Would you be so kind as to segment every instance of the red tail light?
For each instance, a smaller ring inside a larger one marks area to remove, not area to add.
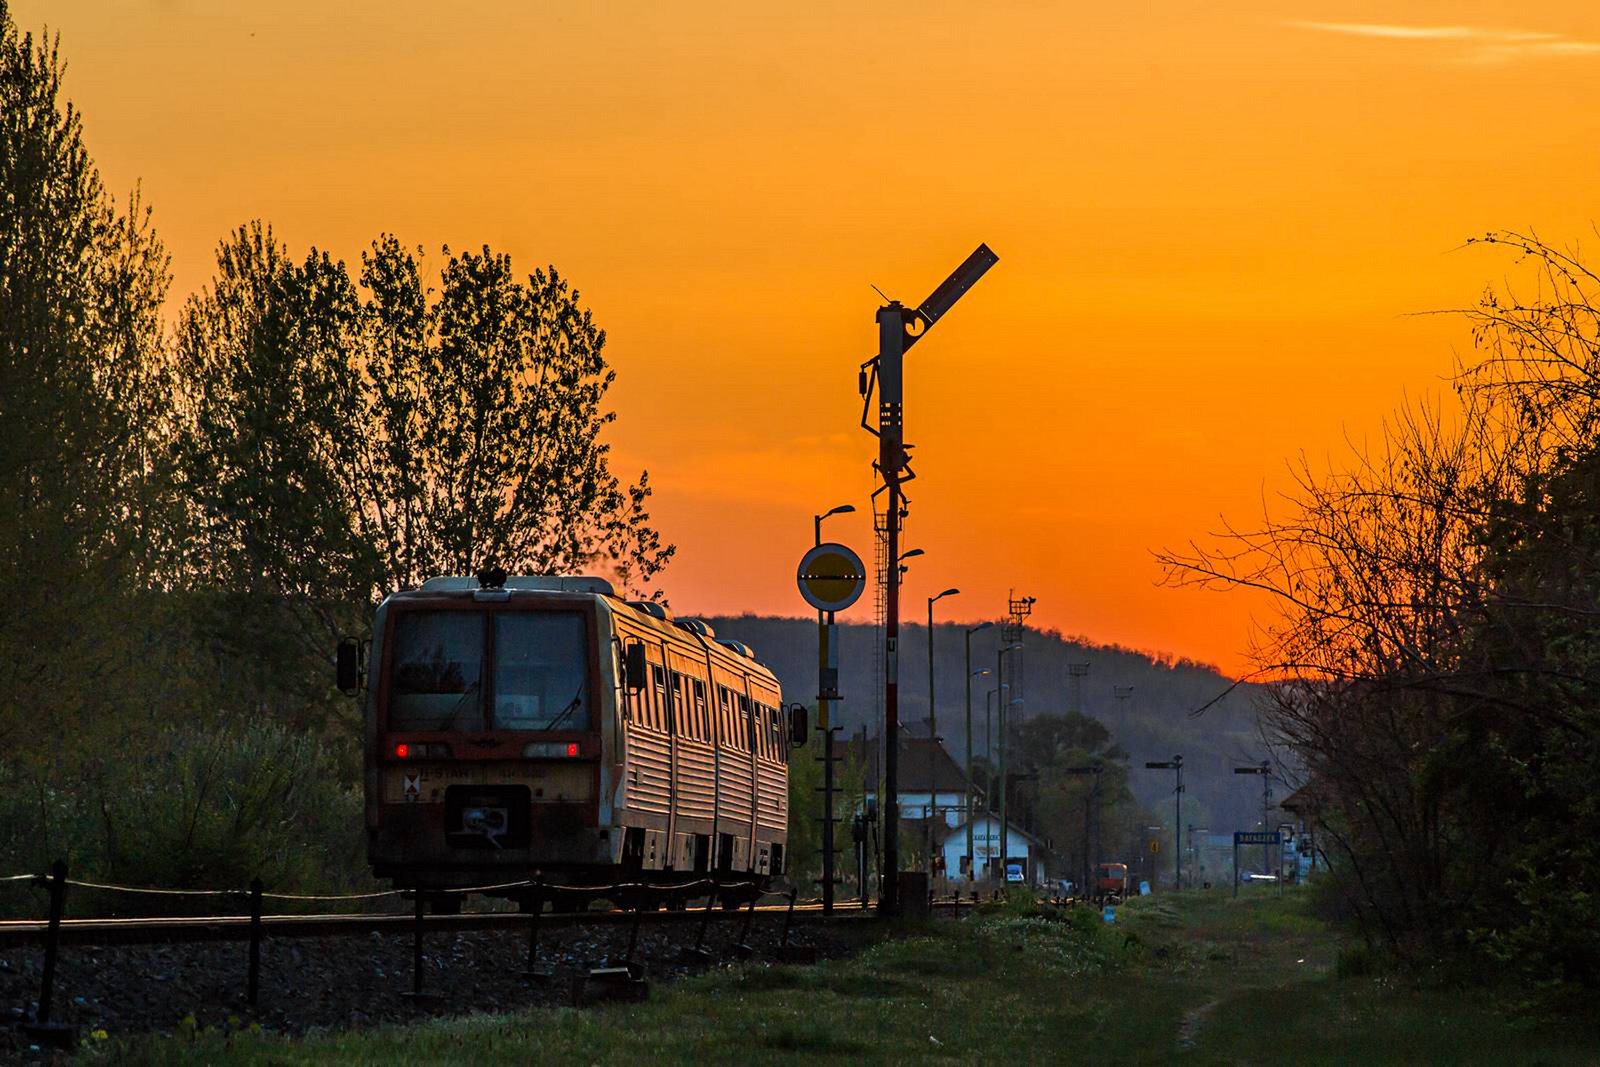
[[[530,742],[525,745],[522,752],[523,756],[529,758],[571,758],[580,756],[580,745],[576,742]]]

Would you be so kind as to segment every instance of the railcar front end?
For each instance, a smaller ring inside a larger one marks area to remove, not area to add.
[[[532,880],[602,888],[652,873],[652,879],[717,875],[766,877],[779,872],[786,834],[787,749],[776,679],[736,642],[718,642],[703,623],[674,623],[663,611],[619,601],[603,579],[534,576],[496,581],[443,577],[387,598],[378,608],[364,672],[366,833],[372,872],[402,888],[430,891],[496,886]],[[355,657],[348,645],[341,649],[341,685],[349,685]]]
[[[366,810],[369,859],[375,874],[408,888],[457,888],[517,880],[544,873],[578,876],[601,873],[616,863],[619,848],[606,801],[613,755],[603,718],[615,702],[615,663],[600,641],[600,584],[561,578],[534,588],[482,588],[468,579],[433,579],[416,591],[390,596],[377,611],[367,681],[366,748]]]

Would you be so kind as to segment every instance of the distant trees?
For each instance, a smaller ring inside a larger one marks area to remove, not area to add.
[[[1538,977],[1600,981],[1600,924],[1592,906],[1600,886],[1595,777],[1600,768],[1600,521],[1595,510],[1600,479],[1600,317],[1596,277],[1574,258],[1531,237],[1494,233],[1485,242],[1511,247],[1536,277],[1533,297],[1491,292],[1470,312],[1478,355],[1458,371],[1456,408],[1400,414],[1379,447],[1325,478],[1304,469],[1288,509],[1251,531],[1232,530],[1219,548],[1165,556],[1171,580],[1257,587],[1274,593],[1284,609],[1257,652],[1263,668],[1278,676],[1266,717],[1273,740],[1287,747],[1323,808],[1324,846],[1336,860],[1334,875],[1367,928],[1405,953],[1473,949],[1526,968]]]
[[[1038,715],[1008,726],[1008,820],[1050,841],[1055,853],[1068,865],[1065,875],[1080,881],[1084,872],[1100,861],[1131,861],[1130,848],[1144,819],[1129,787],[1128,754],[1116,744],[1109,730],[1097,720],[1076,712]],[[989,797],[990,810],[998,811],[999,793],[998,768],[982,761],[975,774]]]

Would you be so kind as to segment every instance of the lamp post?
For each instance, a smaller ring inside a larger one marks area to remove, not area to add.
[[[984,693],[984,758],[989,764],[989,792],[994,794],[995,770],[994,710],[990,706],[990,697],[1003,697],[1011,687],[1002,682],[999,686]],[[994,840],[987,827],[984,831],[984,848],[992,848]],[[986,814],[995,814],[994,797],[989,797],[989,807]]]
[[[935,709],[935,657],[933,607],[938,600],[961,593],[958,588],[949,588],[927,599],[927,616],[929,703],[928,709],[929,729],[928,769],[929,802],[925,813],[926,847],[930,888],[934,875],[932,820],[937,814],[936,762],[937,748],[939,743]]]
[[[1090,669],[1090,662],[1072,662],[1067,665],[1068,675],[1071,683],[1072,699],[1072,706],[1070,710],[1075,713],[1082,714],[1082,696],[1083,680],[1088,676]]]
[[[993,626],[991,622],[984,622],[965,631],[965,696],[966,700],[965,719],[965,757],[964,768],[966,777],[964,801],[964,819],[966,826],[966,854],[968,858],[968,882],[974,879],[976,862],[972,821],[972,698],[971,683],[974,676],[988,675],[986,667],[974,672],[971,662],[971,636],[975,633]]]
[[[818,610],[819,635],[818,650],[819,655],[818,724],[822,733],[824,772],[822,826],[823,877],[822,894],[824,912],[831,912],[833,907],[834,873],[834,796],[833,731],[831,720],[831,697],[837,690],[837,669],[830,671],[830,662],[836,662],[836,653],[831,647],[833,632],[833,613]],[[835,515],[855,512],[854,506],[847,504],[834,507],[823,513],[814,515],[814,545],[821,546],[821,528],[823,520]]]
[[[1091,855],[1098,852],[1095,843],[1099,836],[1099,791],[1103,765],[1097,760],[1093,763],[1065,769],[1067,775],[1093,775],[1085,800],[1084,851],[1083,881],[1080,894],[1091,891],[1093,860]],[[1091,835],[1091,823],[1094,829]]]
[[[993,815],[995,811],[993,792],[995,769],[995,758],[992,733],[992,717],[991,698],[1001,698],[1010,685],[1002,684],[995,689],[985,691],[985,728],[986,732],[985,755],[989,770],[991,795],[986,810],[986,815]],[[985,845],[992,857],[993,841],[992,834],[986,821]]]
[[[1007,755],[1007,719],[1006,708],[1021,700],[1015,700],[1001,705],[998,711],[999,744],[998,777],[1000,792],[999,804],[1000,818],[1000,873],[1004,878],[1008,845],[1006,759]],[[997,649],[996,679],[1004,678],[1003,664],[1005,656],[1022,648],[1021,643],[1013,643]]]
[[[1234,774],[1261,775],[1263,788],[1262,809],[1262,833],[1268,832],[1271,797],[1271,761],[1263,760],[1259,765],[1234,768]],[[1266,874],[1271,865],[1270,856],[1270,844],[1263,842],[1263,864],[1262,873]],[[1237,882],[1234,890],[1237,892]]]
[[[1127,703],[1132,697],[1135,687],[1131,685],[1114,685],[1113,690],[1118,710],[1118,724],[1117,729],[1121,731],[1126,729]]]
[[[1167,769],[1174,770],[1176,775],[1175,796],[1174,847],[1175,865],[1175,888],[1181,889],[1182,854],[1181,839],[1181,804],[1184,788],[1182,775],[1183,757],[1179,754],[1169,761],[1149,762],[1145,763],[1146,769]]]
[[[1191,881],[1199,880],[1204,884],[1205,867],[1198,849],[1195,843],[1195,836],[1196,832],[1205,833],[1209,830],[1204,827],[1196,827],[1193,823],[1187,826],[1189,842],[1188,848],[1191,858],[1193,871]]]
[[[821,524],[824,519],[839,514],[852,513],[856,510],[853,505],[847,504],[835,507],[819,515],[814,515],[815,545],[821,545]]]
[[[1010,688],[1009,684],[1001,683],[997,689],[987,690],[985,697],[985,758],[990,763],[992,775],[995,759],[995,751],[993,742],[991,698],[1000,696]]]

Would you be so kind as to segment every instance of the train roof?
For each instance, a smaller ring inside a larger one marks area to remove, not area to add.
[[[610,582],[600,577],[576,575],[507,575],[500,586],[486,589],[476,576],[442,576],[426,579],[419,588],[394,594],[403,599],[419,596],[445,594],[463,595],[490,594],[497,600],[519,592],[536,593],[562,593],[603,598],[614,612],[625,613],[653,629],[681,638],[696,639],[724,654],[743,659],[776,682],[774,671],[760,660],[751,647],[739,641],[717,638],[712,627],[701,619],[677,619],[661,604],[651,601],[626,600],[618,596]]]
[[[546,575],[517,575],[505,577],[502,588],[515,591],[569,592],[595,594],[615,598],[616,594],[611,584],[603,578],[586,576]],[[422,593],[475,592],[484,587],[478,578],[467,576],[442,576],[427,579],[417,591]]]

